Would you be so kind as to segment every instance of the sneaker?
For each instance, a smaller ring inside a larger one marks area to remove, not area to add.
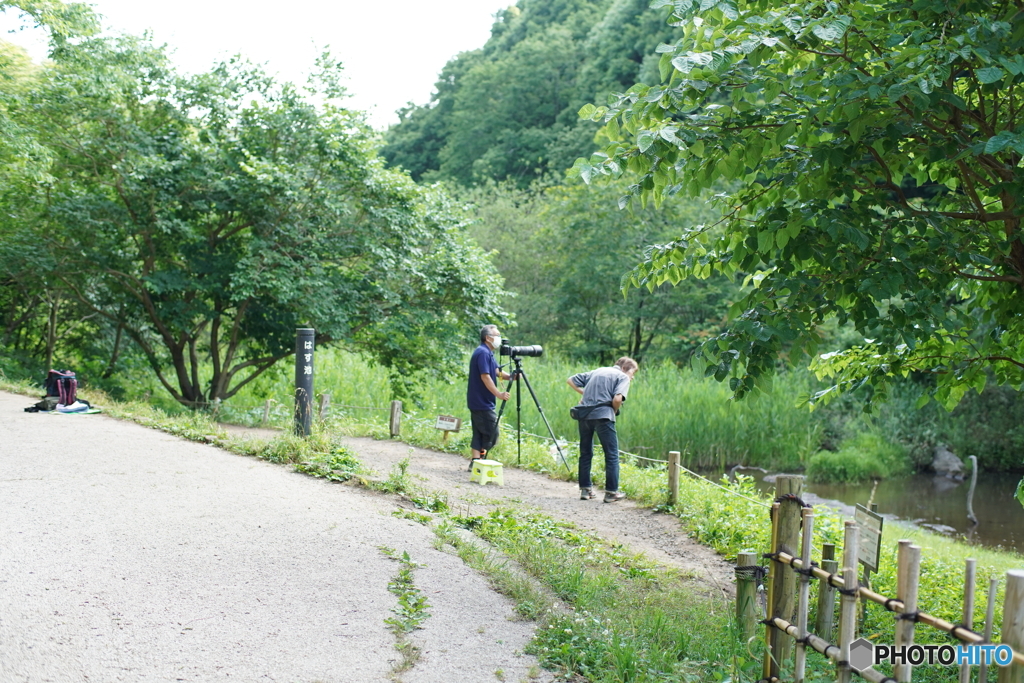
[[[468,471],[472,473],[474,463],[477,459],[478,460],[483,458],[471,458],[469,462]]]
[[[580,500],[587,500],[596,498],[597,494],[593,486],[587,488],[580,488]]]
[[[619,501],[625,498],[627,496],[623,493],[618,491],[613,492],[611,491],[606,491],[604,498],[604,503],[611,503]]]

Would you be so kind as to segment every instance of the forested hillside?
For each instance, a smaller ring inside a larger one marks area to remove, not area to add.
[[[624,91],[636,82],[653,82],[658,78],[656,46],[671,37],[666,11],[649,9],[650,0],[522,0],[497,15],[490,40],[480,49],[458,55],[444,67],[430,103],[412,105],[400,113],[401,121],[388,131],[383,155],[391,164],[405,168],[416,179],[448,179],[463,184],[510,180],[521,188],[550,172],[559,177],[578,157],[590,154],[597,125],[578,118],[579,107],[591,101],[603,101],[610,93]]]

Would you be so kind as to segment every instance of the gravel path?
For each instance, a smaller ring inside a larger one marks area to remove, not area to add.
[[[500,668],[506,681],[523,681],[537,661],[521,653],[535,625],[513,621],[511,604],[457,558],[432,548],[430,530],[390,515],[396,500],[353,487],[332,485],[265,462],[235,455],[101,415],[48,415],[23,413],[31,399],[0,392],[0,681],[7,683],[142,681],[351,682],[396,680],[405,683],[492,682]],[[415,571],[415,585],[428,596],[430,618],[411,637],[423,654],[411,670],[392,675],[399,656],[384,622],[397,602],[386,586],[399,568],[377,548],[386,545],[426,566]],[[396,447],[385,442],[356,444],[370,456]],[[376,464],[385,468],[398,459],[380,455]],[[544,671],[535,680],[552,680]]]

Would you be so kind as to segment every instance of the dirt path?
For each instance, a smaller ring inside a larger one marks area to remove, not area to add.
[[[683,570],[706,595],[719,598],[731,596],[733,589],[733,568],[714,551],[690,539],[675,516],[653,512],[627,500],[605,505],[600,497],[587,501],[580,500],[576,483],[556,480],[539,473],[511,468],[503,469],[504,487],[482,486],[469,480],[466,459],[456,455],[410,446],[400,442],[348,437],[342,441],[359,454],[364,464],[385,475],[406,456],[410,458],[410,471],[423,478],[423,484],[428,488],[447,491],[456,504],[480,504],[486,501],[501,501],[536,507],[544,513],[593,531],[614,543],[620,543],[661,563]]]
[[[663,564],[678,568],[691,577],[697,587],[709,597],[726,598],[733,596],[733,568],[715,552],[691,539],[682,528],[678,518],[639,507],[627,500],[613,504],[603,504],[601,497],[588,501],[578,500],[578,489],[574,483],[555,480],[544,475],[526,470],[505,468],[503,488],[491,485],[484,487],[469,481],[466,459],[452,454],[412,447],[402,442],[346,437],[341,440],[356,452],[364,463],[385,477],[403,458],[410,457],[410,472],[422,478],[422,484],[429,489],[448,492],[454,504],[480,505],[490,501],[510,502],[535,507],[547,514],[593,531],[613,542],[622,544]],[[275,435],[273,430],[251,429],[225,425],[233,433],[265,437]]]
[[[499,668],[505,681],[525,681],[537,661],[520,653],[532,635],[534,624],[513,621],[512,605],[456,557],[433,549],[427,527],[391,516],[396,500],[355,487],[333,485],[260,460],[239,456],[99,415],[24,414],[29,398],[0,392],[0,679],[3,683],[189,681],[371,682],[392,680],[404,683],[494,682]],[[412,669],[393,675],[399,656],[385,623],[397,601],[387,588],[400,567],[379,550],[381,545],[406,553],[423,566],[414,572],[415,585],[428,597],[430,618],[410,637],[423,653]],[[550,681],[552,676],[543,671],[533,680]]]

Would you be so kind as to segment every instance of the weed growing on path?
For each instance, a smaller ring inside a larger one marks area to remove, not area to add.
[[[419,628],[429,616],[427,610],[429,606],[425,595],[414,585],[413,572],[420,565],[412,561],[407,551],[403,551],[400,558],[395,550],[386,546],[379,546],[378,549],[386,556],[401,563],[398,574],[388,585],[388,590],[398,598],[398,605],[391,610],[396,616],[384,620],[396,638],[396,648],[403,657],[392,670],[392,679],[396,681],[398,675],[414,666],[419,657],[420,651],[408,638],[408,634]]]
[[[413,484],[411,476],[408,471],[410,462],[408,456],[395,465],[386,480],[378,482],[372,481],[367,482],[368,487],[379,492],[404,496],[418,508],[437,513],[448,511],[449,507],[447,492],[429,491]]]
[[[403,519],[411,520],[423,525],[428,526],[432,523],[433,519],[431,516],[402,508],[398,508],[390,513],[394,516]]]

